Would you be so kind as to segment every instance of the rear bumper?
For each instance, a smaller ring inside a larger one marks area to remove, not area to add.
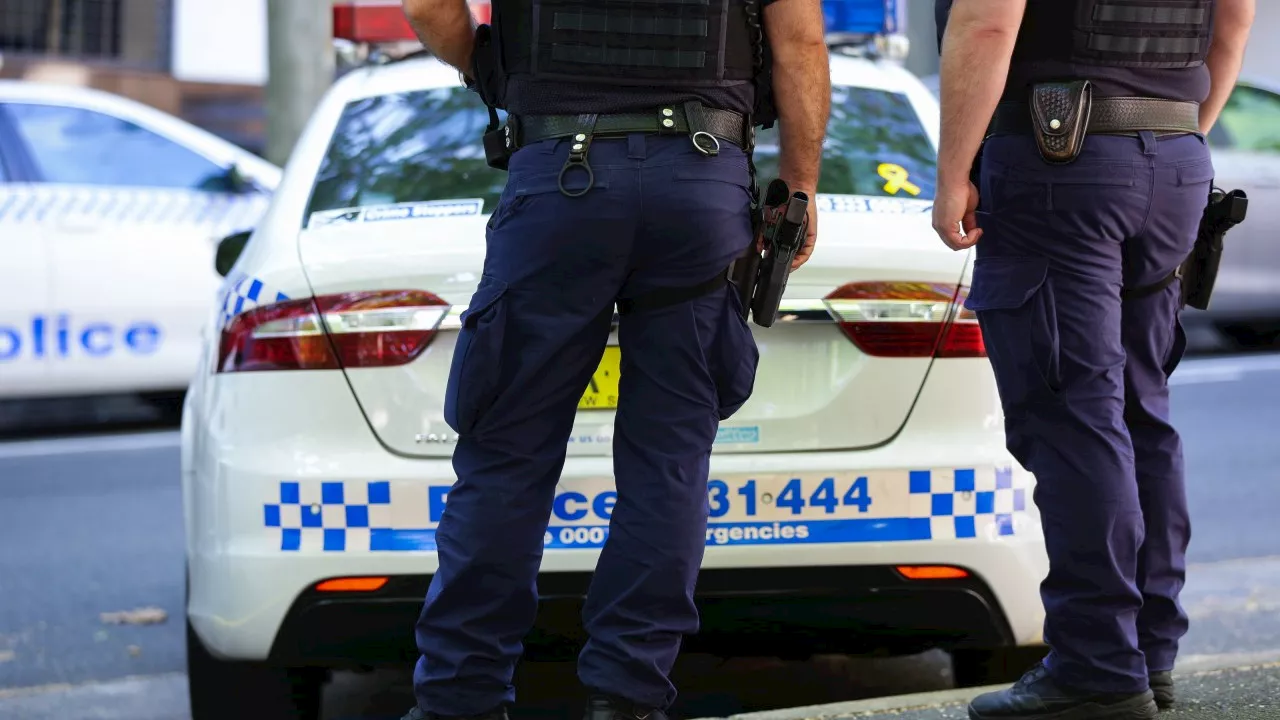
[[[436,561],[426,525],[432,485],[446,487],[454,481],[451,461],[410,459],[391,455],[375,440],[340,373],[239,376],[231,382],[197,382],[189,393],[183,443],[183,477],[190,584],[188,614],[197,633],[213,654],[234,659],[359,657],[366,641],[373,655],[394,658],[411,651],[412,627]],[[731,531],[707,544],[701,586],[708,638],[721,626],[736,627],[744,618],[763,627],[780,627],[788,617],[800,617],[802,629],[827,616],[848,632],[940,644],[1031,644],[1039,642],[1043,616],[1037,586],[1048,570],[1038,515],[1028,498],[1025,508],[1009,514],[1008,533],[987,524],[970,537],[948,536],[949,519],[918,519],[910,526],[927,530],[924,536],[867,537],[821,542],[735,542]],[[713,455],[712,472],[716,477],[856,473],[879,474],[888,489],[899,493],[909,471],[968,468],[987,478],[1004,468],[1030,493],[1028,476],[1007,456],[994,388],[964,359],[936,365],[909,421],[892,443],[871,450]],[[368,504],[371,524],[374,504],[386,486],[394,499],[378,521],[403,530],[377,543],[368,527],[329,535],[328,528],[342,525],[342,506],[321,502],[324,485],[343,487],[345,503]],[[550,546],[544,552],[542,583],[571,588],[594,569],[599,552],[596,546]],[[344,599],[318,598],[311,589],[325,578],[382,575],[395,579],[379,596]],[[906,583],[890,569],[898,565],[952,565],[970,570],[973,584]],[[611,458],[576,456],[565,462],[562,487],[612,477]],[[315,524],[288,538],[280,501],[286,485],[299,488],[303,507],[316,506]],[[572,624],[580,592],[566,591],[542,613],[550,620],[565,611]],[[877,495],[875,509],[898,501]],[[770,609],[762,619],[752,616],[756,605]],[[760,597],[787,602],[755,602]]]
[[[884,649],[913,652],[933,647],[997,647],[1016,643],[1012,632],[991,590],[979,579],[911,582],[888,567],[867,566],[835,568],[792,567],[742,570],[713,569],[702,572],[696,597],[701,619],[701,631],[683,643],[686,652],[750,653],[765,648],[774,653],[834,653],[867,652]],[[394,662],[410,665],[417,655],[412,631],[431,577],[421,575],[395,577],[379,591],[368,593],[324,593],[308,587],[292,604],[271,647],[270,660],[276,664],[346,667]],[[564,660],[574,657],[583,640],[579,620],[590,573],[560,573],[541,576],[539,583],[542,599],[537,625],[526,641],[526,657]]]

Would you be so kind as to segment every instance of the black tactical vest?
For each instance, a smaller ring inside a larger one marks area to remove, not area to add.
[[[504,109],[516,114],[565,114],[646,111],[661,105],[698,98],[706,105],[767,119],[771,112],[766,96],[769,58],[760,20],[765,0],[493,0],[491,22],[505,77]]]
[[[1200,102],[1208,95],[1209,75],[1204,63],[1211,41],[1216,0],[1029,0],[1018,36],[1004,99],[1024,99],[1029,85],[1042,81],[1069,79],[1090,79],[1095,86],[1095,96],[1138,96]]]

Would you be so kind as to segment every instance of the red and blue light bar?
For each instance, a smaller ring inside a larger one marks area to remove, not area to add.
[[[333,38],[358,43],[381,44],[417,40],[416,36],[406,17],[400,0],[339,0],[333,3]],[[468,3],[478,23],[489,23],[491,16],[491,6],[489,2],[475,1]]]
[[[906,2],[897,0],[822,0],[822,5],[827,34],[836,35],[871,35],[880,36],[897,34],[905,31],[905,20]]]
[[[381,44],[416,40],[416,35],[405,17],[400,0],[336,0],[333,5],[334,38],[357,43]],[[821,0],[827,33],[836,36],[890,36],[904,33],[906,21],[906,0]],[[469,4],[478,23],[488,23],[491,19],[491,6],[489,0],[473,0]]]

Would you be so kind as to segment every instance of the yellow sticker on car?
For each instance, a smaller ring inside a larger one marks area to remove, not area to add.
[[[618,403],[620,372],[620,347],[610,346],[605,349],[599,365],[578,404],[578,410],[590,410],[617,409]]]
[[[915,196],[921,194],[921,189],[909,180],[909,170],[899,165],[891,163],[883,163],[878,166],[877,172],[886,182],[883,190],[892,195],[897,195],[901,190],[911,195]]]

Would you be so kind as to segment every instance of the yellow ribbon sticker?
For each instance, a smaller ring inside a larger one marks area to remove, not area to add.
[[[909,172],[902,166],[891,163],[883,163],[879,165],[877,173],[887,181],[883,189],[891,195],[897,195],[900,191],[904,191],[913,196],[919,195],[921,191],[919,187],[909,181]]]

